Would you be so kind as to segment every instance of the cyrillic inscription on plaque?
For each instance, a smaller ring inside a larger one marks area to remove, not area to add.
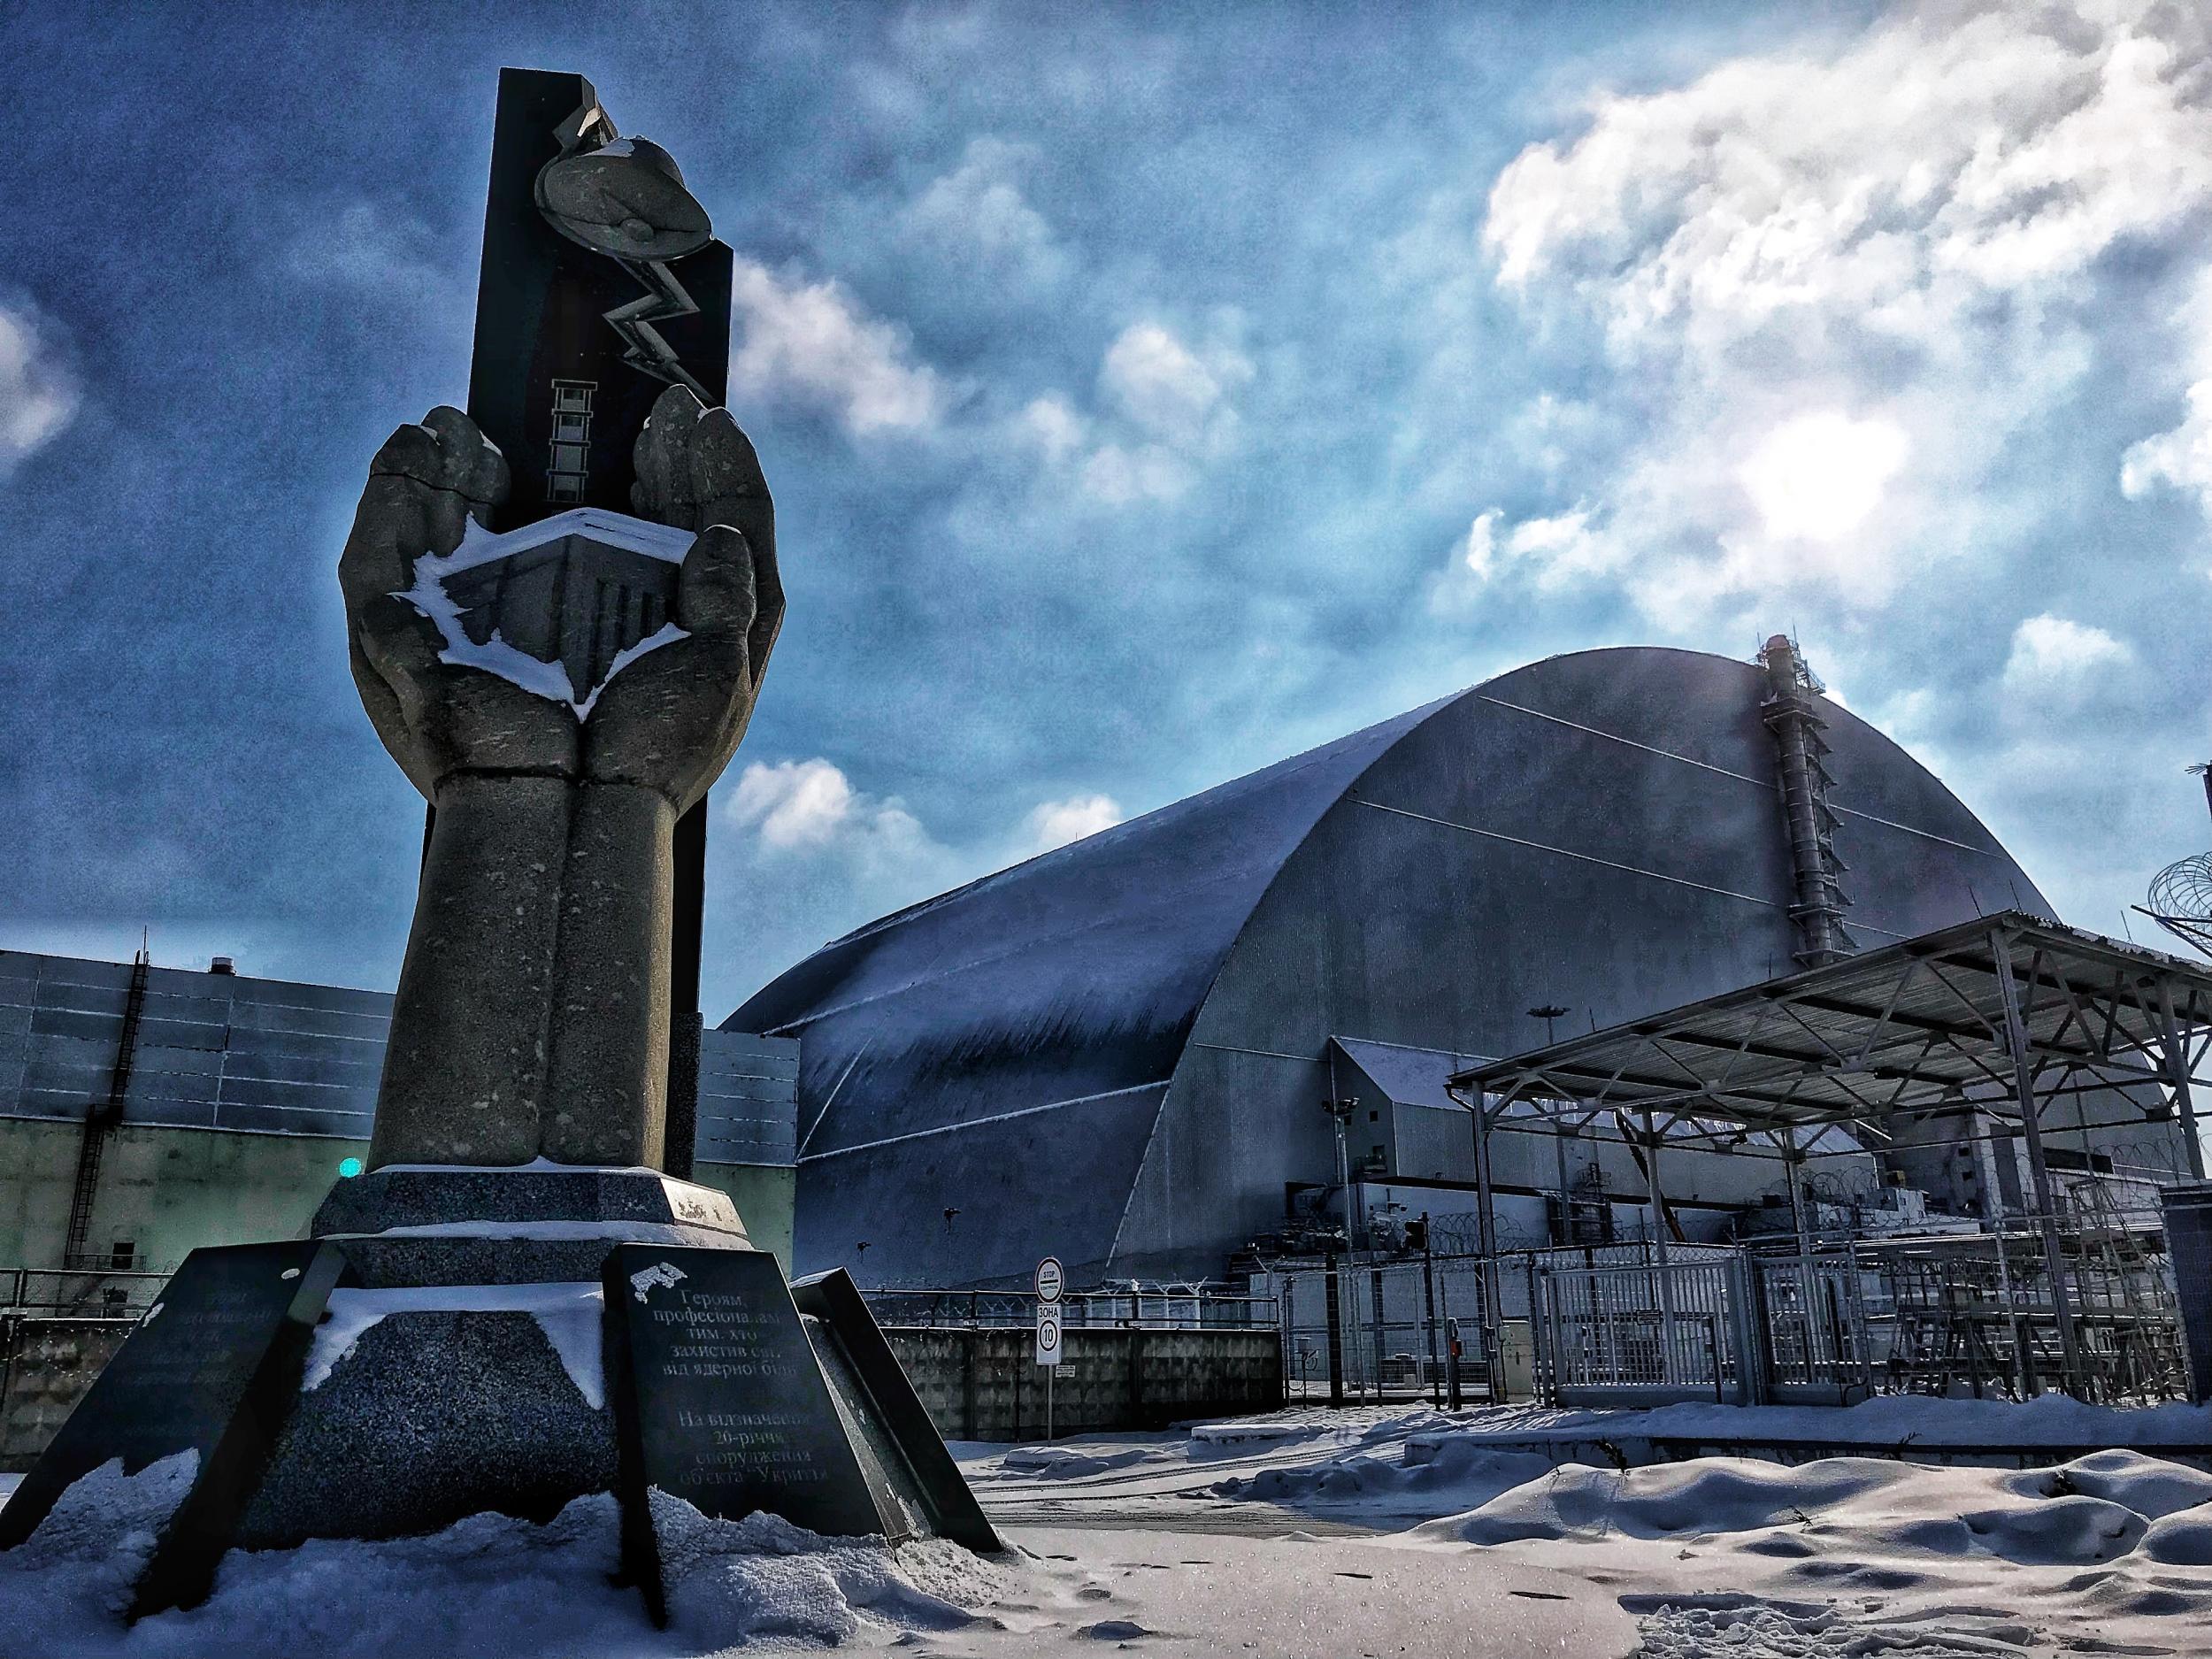
[[[767,1253],[623,1245],[610,1256],[605,1275],[610,1333],[608,1350],[621,1432],[626,1503],[657,1486],[709,1515],[732,1519],[764,1509],[815,1532],[850,1535],[879,1532],[883,1524],[775,1259]]]

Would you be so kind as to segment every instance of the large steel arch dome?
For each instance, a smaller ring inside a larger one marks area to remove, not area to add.
[[[872,923],[795,965],[730,1016],[725,1028],[803,1037],[795,1268],[850,1262],[863,1240],[872,1282],[960,1285],[1017,1279],[1047,1250],[1068,1262],[1072,1280],[1217,1276],[1228,1252],[1280,1220],[1286,1183],[1328,1178],[1334,1156],[1323,1099],[1330,1038],[1480,1057],[1533,1046],[1528,1008],[1550,1002],[1601,1025],[1792,970],[1791,878],[1757,666],[1680,649],[1625,647],[1540,661]],[[2032,882],[1974,815],[1899,746],[1839,707],[1825,709],[1851,931],[1871,945],[2007,908],[2051,914]]]

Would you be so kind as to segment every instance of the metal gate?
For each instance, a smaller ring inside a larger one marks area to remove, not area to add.
[[[1731,1253],[1693,1260],[1586,1265],[1545,1264],[1536,1270],[1535,1285],[1545,1371],[1553,1397],[1561,1404],[1645,1405],[1700,1400],[1753,1404],[1760,1398],[1759,1370],[1749,1315],[1752,1305],[1747,1266],[1741,1256]]]
[[[1253,1294],[1273,1298],[1279,1315],[1286,1388],[1291,1397],[1379,1402],[1445,1399],[1450,1391],[1453,1333],[1459,1333],[1463,1353],[1458,1365],[1463,1395],[1488,1395],[1481,1263],[1473,1257],[1439,1257],[1375,1264],[1337,1263],[1332,1267],[1273,1267],[1252,1277]]]
[[[1848,1403],[1873,1391],[1867,1277],[1854,1255],[1841,1253],[1756,1259],[1753,1263],[1765,1338],[1769,1386],[1776,1398],[1812,1403]]]

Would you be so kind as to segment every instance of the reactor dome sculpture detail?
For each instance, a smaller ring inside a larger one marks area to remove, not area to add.
[[[653,325],[697,314],[698,305],[670,269],[670,264],[706,247],[713,236],[709,214],[687,188],[680,170],[668,150],[643,137],[622,137],[602,107],[592,100],[556,129],[561,152],[539,170],[532,192],[540,213],[564,238],[612,260],[643,290],[639,298],[604,312],[605,320],[626,344],[624,361],[656,380],[685,386],[711,408],[718,400],[683,367],[680,355]]]

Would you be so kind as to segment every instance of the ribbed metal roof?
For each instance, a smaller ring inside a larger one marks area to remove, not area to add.
[[[851,1259],[861,1241],[884,1282],[1010,1282],[1048,1250],[1078,1272],[1204,1273],[1279,1214],[1285,1185],[1334,1168],[1320,1128],[1329,1036],[1469,1056],[1516,1051],[1534,1002],[1572,1003],[1579,1018],[1665,1007],[1772,973],[1790,955],[1790,872],[1755,667],[1696,652],[1623,647],[1532,664],[868,925],[796,964],[732,1015],[724,1028],[801,1037],[798,1255],[802,1269]],[[1858,936],[1870,942],[1915,935],[1986,904],[2041,908],[2033,886],[1968,810],[1888,740],[1838,709],[1831,723]]]
[[[2027,1066],[2053,1089],[2116,1088],[2161,1082],[2169,1026],[2186,1048],[2200,1051],[2212,1022],[2212,969],[2017,912],[1959,924],[1825,966],[1749,987],[1456,1073],[1453,1089],[1517,1102],[1551,1098],[1571,1111],[1611,1110],[1725,1119],[1762,1127],[1848,1123],[1877,1131],[1886,1118],[1957,1096],[2014,1091],[2003,981],[2009,979],[2028,1051]]]
[[[803,1096],[827,1103],[801,1131],[802,1157],[960,1122],[970,1094],[987,1111],[1017,1093],[1038,1106],[1164,1084],[1215,974],[1272,877],[1353,781],[1397,740],[1453,699],[1443,699],[881,918],[828,945],[757,994],[725,1022],[725,1028],[795,1037],[825,1025],[852,1034],[808,1047]],[[839,1100],[865,1098],[867,1110],[851,1122],[840,1114]]]

